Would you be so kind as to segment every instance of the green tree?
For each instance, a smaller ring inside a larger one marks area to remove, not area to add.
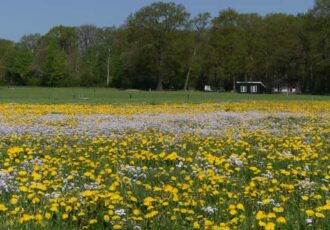
[[[61,86],[68,86],[72,85],[72,79],[70,75],[70,71],[69,64],[67,60],[65,52],[63,50],[59,50],[55,47],[52,46],[48,48],[48,50],[47,55],[42,66],[42,82],[44,86],[56,87]]]
[[[9,66],[12,54],[14,51],[14,46],[13,42],[4,39],[0,39],[0,83],[2,83],[2,84],[6,83],[6,77],[8,70],[8,66]]]
[[[235,89],[235,83],[237,79],[242,73],[242,67],[243,58],[245,55],[244,44],[241,38],[241,33],[239,25],[239,15],[235,10],[230,9],[220,12],[218,17],[214,18],[212,22],[212,35],[211,42],[212,46],[216,53],[215,61],[213,69],[212,77],[213,85],[219,86],[222,81],[227,89]]]
[[[134,14],[130,15],[125,26],[129,29],[132,37],[136,38],[138,45],[138,52],[149,52],[151,55],[148,65],[150,66],[151,70],[156,76],[157,85],[156,90],[162,90],[164,81],[170,72],[169,65],[172,62],[173,58],[170,54],[171,50],[171,42],[175,39],[179,39],[176,35],[177,32],[186,28],[189,17],[189,13],[185,9],[183,5],[178,5],[172,2],[168,3],[158,2],[142,8]]]
[[[312,29],[313,30],[312,49],[314,59],[313,60],[313,67],[311,76],[311,80],[313,85],[312,92],[317,93],[325,93],[330,91],[330,82],[329,78],[330,72],[330,0],[316,0],[314,8],[310,12],[311,16],[310,18],[313,24]]]
[[[328,18],[330,15],[330,0],[315,0],[314,7],[311,11],[311,12],[314,16],[319,17]]]
[[[194,37],[192,47],[192,53],[188,59],[188,68],[183,89],[186,90],[188,89],[189,83],[190,78],[192,70],[194,67],[199,66],[195,69],[199,69],[199,73],[201,69],[201,64],[202,60],[200,58],[199,59],[201,50],[207,41],[207,32],[210,22],[211,15],[207,12],[205,13],[201,13],[199,14],[194,18],[190,21],[191,24]]]
[[[70,76],[71,74],[72,79],[71,83],[75,85],[79,84],[80,78],[79,80],[80,73],[79,56],[77,31],[75,27],[68,27],[60,25],[53,28],[45,35],[46,46],[52,46],[52,49],[55,48],[64,53],[66,57],[70,71]]]
[[[32,77],[32,66],[34,58],[33,54],[29,48],[21,43],[16,45],[15,50],[13,54],[11,62],[8,69],[9,71],[9,77],[11,78],[12,82],[14,82],[19,85],[27,85],[29,82],[29,78]]]

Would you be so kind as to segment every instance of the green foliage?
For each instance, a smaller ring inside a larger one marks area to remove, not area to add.
[[[150,74],[157,81],[157,90],[163,90],[163,83],[167,83],[168,79],[176,73],[172,70],[177,64],[175,45],[174,43],[181,38],[182,34],[187,26],[189,15],[182,5],[177,5],[174,3],[165,3],[159,2],[143,8],[128,18],[126,27],[127,26],[130,38],[136,42],[134,45],[133,50],[137,52],[139,56],[148,53],[145,58],[150,61],[146,64],[150,69]],[[144,71],[143,75],[148,73]]]
[[[0,83],[4,84],[6,82],[5,78],[8,71],[8,67],[10,63],[10,59],[14,50],[14,46],[12,42],[8,41],[9,40],[0,39]]]
[[[9,69],[9,77],[19,84],[21,85],[25,85],[29,83],[28,78],[32,75],[31,71],[31,67],[34,59],[33,54],[26,46],[19,44],[18,44],[13,54],[11,62],[8,69]]]
[[[312,93],[325,94],[330,92],[330,0],[316,0],[314,8],[305,14],[289,15],[279,13],[262,16],[252,13],[239,13],[232,9],[223,10],[213,19],[209,13],[201,13],[192,18],[183,5],[172,2],[156,2],[142,8],[129,16],[123,26],[116,28],[112,27],[100,28],[93,25],[84,25],[77,27],[56,26],[43,36],[37,34],[25,35],[18,44],[0,39],[0,84],[48,86],[103,86],[120,88],[155,89],[159,90],[166,89],[203,89],[205,84],[217,89],[233,90],[234,81],[263,81],[269,90],[282,84],[300,88],[303,93]]]
[[[42,66],[43,75],[42,78],[42,83],[43,85],[52,87],[59,86],[68,86],[72,84],[70,77],[70,71],[67,59],[65,54],[64,51],[56,49],[57,48],[51,47],[50,47],[47,54],[46,58]]]

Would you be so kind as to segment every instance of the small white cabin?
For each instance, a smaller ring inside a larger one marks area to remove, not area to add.
[[[300,90],[296,87],[290,87],[286,85],[280,85],[282,86],[273,87],[272,90],[273,93],[298,93],[299,91]]]
[[[204,91],[207,92],[211,92],[212,90],[210,85],[205,85],[204,87]]]

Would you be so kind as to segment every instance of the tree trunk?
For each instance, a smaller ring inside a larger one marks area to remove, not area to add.
[[[161,73],[158,78],[157,86],[156,90],[158,91],[162,91],[163,89],[163,77]]]
[[[186,77],[185,83],[184,86],[184,91],[187,91],[189,82],[190,75],[191,69],[191,65],[189,65],[188,71]]]
[[[158,52],[157,53],[158,70],[158,73],[157,85],[156,90],[158,91],[162,91],[163,89],[163,80],[164,78],[162,70],[163,70],[163,60],[162,56],[163,52],[162,48],[159,44],[157,47]]]
[[[107,66],[107,77],[106,86],[109,87],[110,83],[110,47],[108,50]]]
[[[186,78],[184,86],[184,90],[186,91],[188,89],[189,81],[191,70],[191,61],[190,61],[187,74],[186,77]],[[195,45],[194,49],[192,59],[196,56],[197,51],[197,47]]]
[[[310,92],[314,92],[314,80],[313,69],[313,65],[311,65],[310,68],[310,77],[309,84]]]
[[[236,92],[236,85],[235,76],[233,76],[233,92]]]

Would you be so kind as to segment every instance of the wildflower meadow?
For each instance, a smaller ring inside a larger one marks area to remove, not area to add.
[[[247,101],[198,104],[121,105],[56,105],[0,104],[0,229],[218,229],[328,229],[330,224],[330,102],[274,101]]]

